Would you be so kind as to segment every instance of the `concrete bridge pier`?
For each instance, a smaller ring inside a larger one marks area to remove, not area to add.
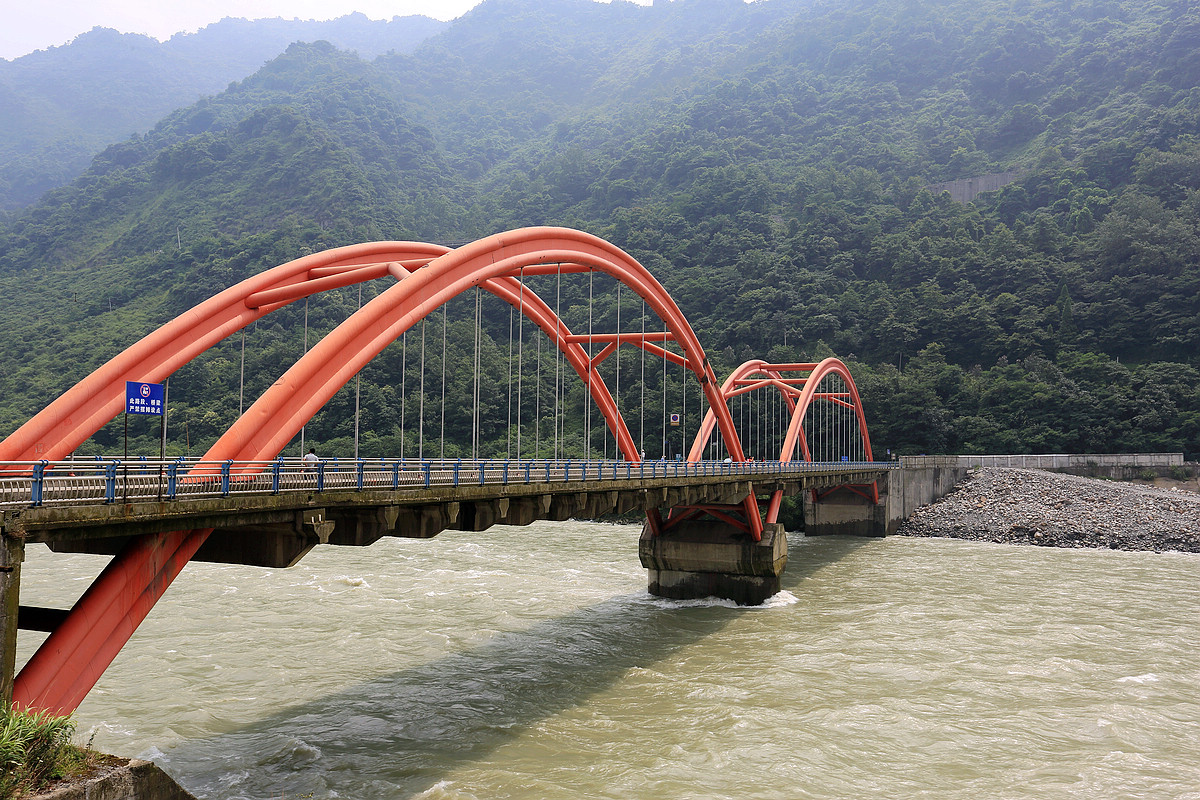
[[[651,594],[672,599],[695,599],[712,596],[731,600],[741,605],[758,605],[780,591],[782,574],[787,562],[787,542],[782,523],[765,525],[761,541],[755,542],[747,533],[724,522],[712,520],[684,522],[663,535],[653,535],[648,526],[644,527],[639,543],[640,561],[648,571],[648,590]]]
[[[868,537],[882,537],[894,532],[898,520],[890,519],[888,497],[885,486],[881,480],[880,502],[876,504],[870,499],[847,490],[842,490],[815,503],[805,497],[804,507],[806,536],[836,535]]]

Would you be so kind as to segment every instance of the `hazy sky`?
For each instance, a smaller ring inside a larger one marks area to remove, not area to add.
[[[422,15],[445,21],[460,17],[480,0],[0,0],[0,58],[12,59],[34,51],[67,43],[76,36],[97,26],[112,28],[125,33],[142,33],[164,41],[176,32],[192,32],[226,17],[256,19],[273,17],[326,20],[358,11],[373,19],[388,20],[395,16]]]

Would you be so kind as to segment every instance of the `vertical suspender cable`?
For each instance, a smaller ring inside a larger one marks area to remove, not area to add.
[[[446,394],[446,373],[447,351],[447,304],[442,305],[443,313],[442,359],[441,378],[441,400],[440,437],[440,458],[445,459],[445,420],[446,410],[445,406]]]
[[[771,388],[767,401],[767,414],[768,418],[767,431],[767,453],[769,460],[778,461],[782,434],[781,423],[781,413],[779,403],[779,388],[776,386]]]
[[[245,361],[245,346],[246,332],[244,327],[241,332],[241,363],[239,383],[239,418],[244,412],[244,383]]]
[[[523,367],[523,302],[524,280],[523,273],[524,267],[520,269],[519,284],[519,311],[517,316],[518,334],[517,394],[517,457],[520,458],[522,451],[522,433]]]
[[[474,347],[473,374],[473,400],[472,423],[472,459],[479,460],[480,382],[480,353],[481,289],[477,284],[475,294]]]
[[[305,300],[304,317],[303,354],[307,354],[308,346],[308,311],[309,299],[306,295]],[[305,452],[304,446],[305,442],[306,425],[302,425],[300,433],[300,455],[302,458]]]
[[[401,336],[402,346],[401,393],[400,438],[400,459],[404,460],[405,443],[406,386],[407,329]]]
[[[357,462],[359,455],[360,410],[361,370],[355,374],[355,381],[356,385],[355,392],[354,442],[354,457]],[[362,305],[362,286],[360,282],[358,286],[358,308],[361,309]]]
[[[733,399],[734,428],[744,454],[746,451],[747,441],[744,428],[744,410],[745,398],[744,394],[739,394]]]
[[[534,393],[533,416],[534,421],[533,432],[533,458],[541,458],[541,338],[535,330],[534,335],[538,344],[538,379],[534,385],[537,389]]]
[[[542,382],[542,344],[543,336],[538,336],[535,330],[535,339],[537,343],[537,361],[536,372],[537,378],[535,384],[535,439],[534,458],[541,458],[540,441],[540,405]]]
[[[418,459],[423,459],[424,415],[425,394],[424,391],[425,375],[426,329],[426,319],[422,317],[421,339],[420,377],[419,382],[419,406],[418,435]]]
[[[762,394],[761,389],[757,389],[750,394],[750,398],[751,442],[752,442],[751,452],[755,460],[761,460],[761,433],[760,429],[761,417],[761,406]]]
[[[645,372],[646,356],[645,340],[646,326],[646,308],[645,299],[642,298],[641,332],[643,345],[641,349],[641,394],[639,412],[639,460],[644,460],[645,450],[644,434],[645,430],[645,400],[646,378]]]
[[[560,425],[562,397],[562,387],[560,381],[560,370],[562,357],[561,334],[561,264],[557,264],[556,277],[555,330],[556,337],[555,382],[554,402],[555,400],[554,421],[554,460],[560,459],[559,443],[560,439]]]
[[[512,401],[513,397],[512,386],[512,375],[513,367],[512,363],[513,347],[513,308],[509,306],[510,316],[508,350],[508,386],[507,419],[507,434],[506,457],[512,459]]]
[[[853,428],[853,406],[852,401],[849,395],[848,386],[843,378],[842,383],[846,401],[850,403],[850,407],[844,407],[843,412],[844,436],[846,452],[849,461],[855,461],[855,450],[852,436]]]
[[[682,396],[681,431],[681,452],[687,449],[687,389],[688,379],[687,377],[689,370],[686,364],[682,376],[682,383],[681,392]]]
[[[663,366],[662,387],[663,391],[662,410],[662,459],[666,460],[668,456],[668,440],[667,436],[668,410],[667,377],[667,366],[668,360],[664,356],[663,361]],[[664,340],[664,350],[667,344]]]
[[[593,336],[593,304],[594,300],[593,285],[594,272],[589,271],[588,339],[588,395],[586,399],[585,426],[585,458],[591,460],[591,410],[593,395],[593,378],[594,368],[592,362]]]
[[[620,409],[620,383],[621,329],[621,291],[622,283],[617,280],[616,293],[616,321],[617,345],[614,355],[616,360],[615,369],[615,396],[614,400],[617,408],[618,418],[623,418]],[[619,458],[618,443],[614,435],[614,459]]]

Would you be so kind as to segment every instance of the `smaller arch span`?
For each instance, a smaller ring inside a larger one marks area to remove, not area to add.
[[[771,363],[756,358],[745,362],[732,371],[721,387],[720,392],[726,403],[735,397],[755,391],[775,389],[783,398],[789,411],[789,423],[780,445],[778,461],[793,461],[798,447],[802,460],[813,461],[811,446],[804,432],[805,419],[815,402],[822,401],[853,410],[865,460],[873,460],[869,434],[858,390],[848,367],[839,359],[831,357],[815,363]],[[703,420],[688,456],[689,460],[700,460],[714,429],[715,419],[710,417],[711,408]],[[772,495],[765,518],[766,523],[777,523],[783,492],[777,491]],[[822,382],[835,375],[845,384],[845,392],[820,391]],[[878,486],[872,482],[869,487],[847,486],[850,490],[862,493],[878,503]]]

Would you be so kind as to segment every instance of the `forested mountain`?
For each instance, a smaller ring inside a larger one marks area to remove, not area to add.
[[[192,34],[179,34],[162,43],[147,37],[97,27],[63,46],[40,51],[10,61],[0,60],[0,145],[0,213],[27,205],[51,188],[61,186],[78,176],[96,153],[115,142],[146,132],[167,114],[226,88],[229,83],[252,74],[296,41],[328,41],[369,59],[390,52],[406,52],[447,25],[426,17],[398,17],[388,22],[368,20],[363,14],[354,14],[326,22],[275,19],[251,21],[228,18]]]
[[[7,324],[0,345],[0,431],[9,431],[93,367],[156,325],[245,276],[314,250],[376,238],[456,242],[523,225],[558,224],[590,230],[629,250],[670,288],[721,372],[752,356],[786,360],[835,354],[849,361],[864,394],[876,448],[904,452],[1200,451],[1200,13],[1186,1],[1139,3],[1116,0],[829,0],[825,2],[693,0],[644,6],[576,0],[489,0],[412,51],[367,60],[326,43],[295,45],[253,75],[102,152],[78,181],[47,195],[0,230],[0,306]],[[324,333],[354,309],[358,296],[347,292],[275,313],[247,335],[245,396],[252,399],[302,352],[303,320]],[[172,398],[195,449],[233,421],[240,391],[240,338],[172,378]],[[392,453],[415,434],[396,422],[405,358],[389,349],[362,373],[364,449]],[[469,439],[474,309],[452,307],[446,325],[452,451]],[[490,446],[503,451],[507,311],[485,311],[484,380],[494,386],[483,418]],[[1016,169],[1016,182],[965,205],[928,191],[930,183]],[[347,389],[308,428],[309,439],[346,449],[355,400]],[[576,293],[563,300],[570,313],[616,316],[612,294],[590,300]],[[568,425],[577,440],[582,397],[572,396]],[[433,405],[441,385],[432,379],[425,393]],[[108,430],[92,450],[117,442]],[[440,370],[440,347],[426,369]]]

